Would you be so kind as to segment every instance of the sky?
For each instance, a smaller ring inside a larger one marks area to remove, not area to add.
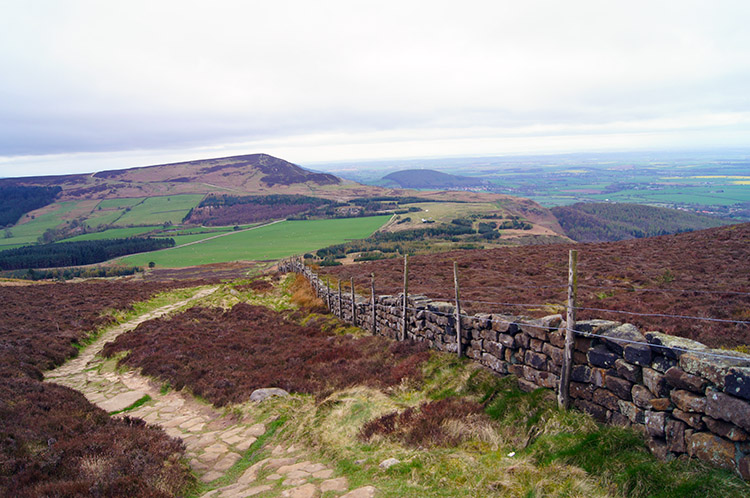
[[[85,172],[248,153],[266,152],[302,165],[338,161],[657,149],[747,147],[750,143],[750,6],[748,0],[676,1],[543,0],[441,1],[158,0],[117,2],[74,0],[0,0],[0,177]]]

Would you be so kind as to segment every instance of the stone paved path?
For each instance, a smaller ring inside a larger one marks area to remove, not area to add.
[[[160,425],[170,436],[182,438],[186,446],[186,455],[195,473],[202,482],[208,483],[222,477],[266,430],[264,425],[246,417],[240,421],[182,392],[162,391],[157,383],[133,371],[116,372],[115,361],[101,358],[98,354],[105,344],[147,320],[162,316],[183,306],[207,296],[215,291],[215,287],[202,290],[190,299],[160,308],[107,331],[73,359],[56,369],[46,373],[46,380],[68,386],[81,392],[93,403],[110,412],[120,411],[148,395],[151,399],[135,409],[128,411],[127,415],[141,418],[151,424]],[[312,462],[305,457],[306,451],[302,448],[275,446],[271,456],[252,465],[233,483],[206,493],[204,497],[221,498],[241,498],[259,495],[295,498],[315,498],[326,492],[346,498],[371,498],[375,496],[375,487],[367,486],[350,491],[345,477],[334,477],[334,471],[322,464]]]

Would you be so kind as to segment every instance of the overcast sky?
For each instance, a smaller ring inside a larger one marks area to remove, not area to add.
[[[264,151],[303,165],[338,160],[701,147],[744,147],[750,145],[750,1],[677,1],[553,0],[435,1],[131,0],[121,2],[70,0],[0,0],[0,176],[64,173],[106,169]]]

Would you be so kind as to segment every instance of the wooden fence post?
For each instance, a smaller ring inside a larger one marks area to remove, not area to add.
[[[569,395],[569,389],[575,341],[575,315],[577,284],[577,250],[569,250],[568,298],[566,314],[566,331],[563,360],[558,393],[558,405],[562,408],[567,408],[570,402]]]
[[[356,305],[355,292],[353,280],[353,277],[350,277],[351,293],[351,299],[352,303],[351,304],[352,323],[355,327],[357,325],[356,318]]]
[[[372,314],[372,318],[371,333],[376,336],[377,330],[377,320],[376,307],[375,284],[375,275],[373,272],[371,275],[371,298]]]
[[[328,276],[326,279],[326,296],[327,306],[330,312],[332,308],[331,307],[331,297],[330,280]]]
[[[403,311],[402,322],[401,341],[406,340],[407,334],[407,321],[408,291],[408,254],[404,254],[404,277],[403,300]]]
[[[456,313],[455,317],[456,321],[457,343],[457,356],[460,358],[462,355],[462,343],[461,320],[460,295],[458,278],[457,267],[457,263],[454,261],[453,265],[454,275],[455,298],[456,304]]]
[[[338,283],[338,317],[342,319],[342,292],[341,281],[339,278]]]

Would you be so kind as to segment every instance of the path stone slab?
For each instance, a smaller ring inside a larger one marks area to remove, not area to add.
[[[364,487],[358,488],[347,493],[339,498],[374,498],[375,494],[377,490],[374,486],[366,486]]]
[[[282,492],[281,496],[287,498],[314,498],[319,495],[317,487],[313,484],[304,484],[304,485],[294,488],[286,490]]]
[[[234,452],[230,452],[223,456],[214,466],[214,470],[224,472],[240,459],[240,455]]]
[[[330,491],[335,492],[343,492],[348,490],[348,482],[346,478],[340,477],[341,478],[329,479],[320,483],[320,489],[322,493]]]
[[[133,404],[144,396],[144,393],[140,391],[130,391],[119,394],[108,400],[98,405],[107,412],[112,412],[122,410]]]

